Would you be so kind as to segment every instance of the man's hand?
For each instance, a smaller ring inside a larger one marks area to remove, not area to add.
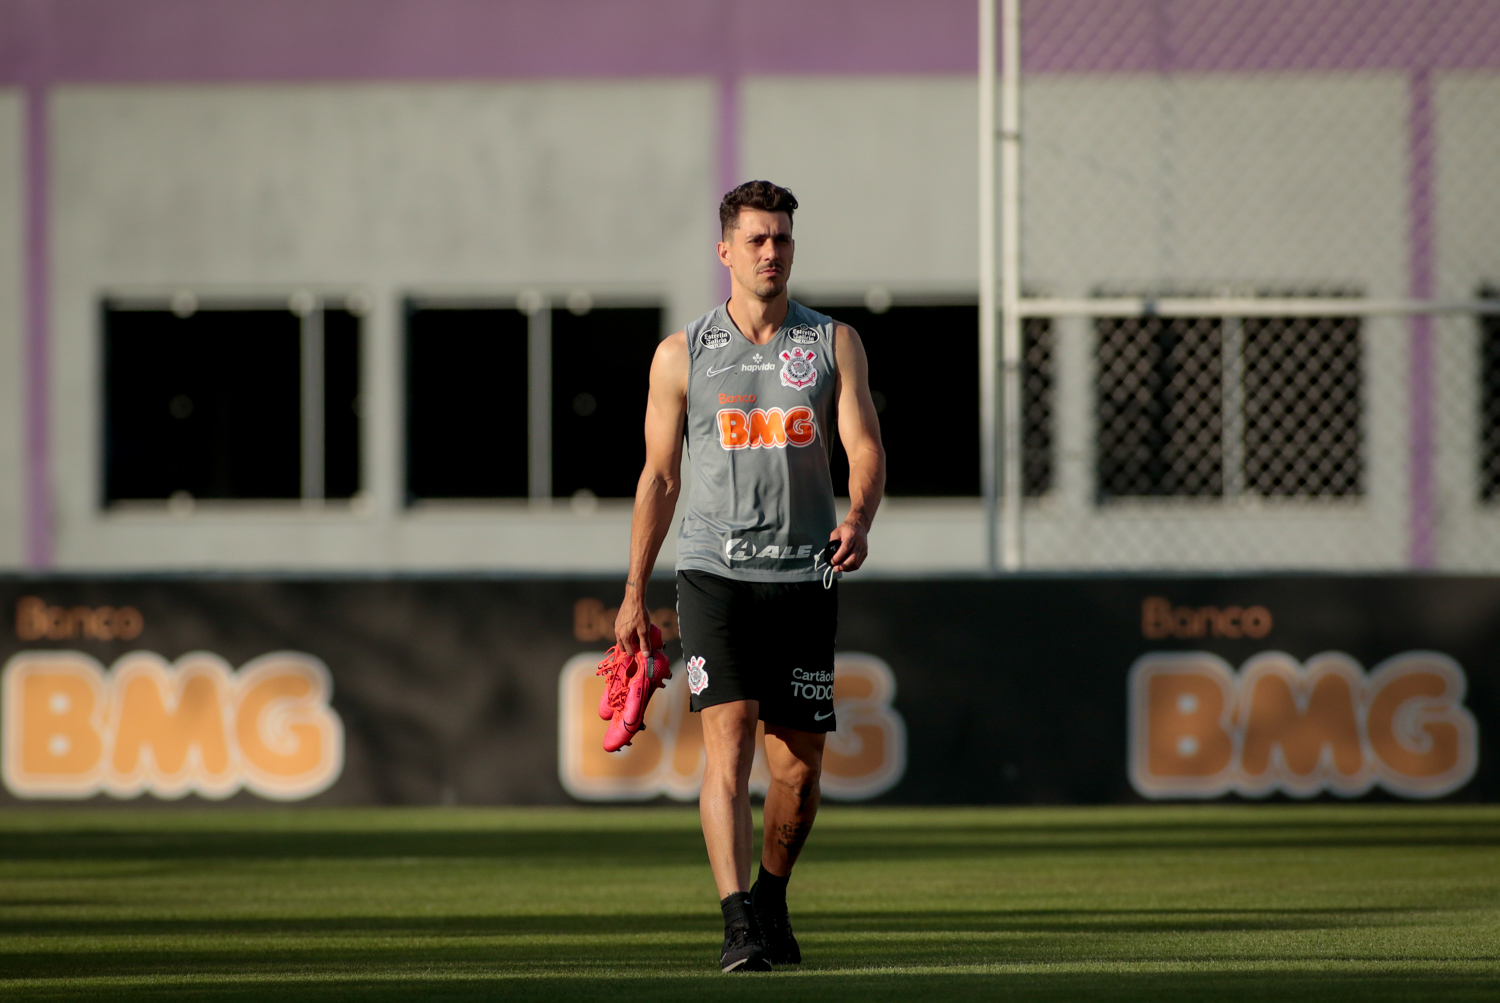
[[[626,593],[619,609],[615,624],[615,635],[621,651],[632,654],[642,651],[650,652],[650,616],[645,604],[643,589],[635,585],[627,584]]]
[[[846,572],[857,570],[863,563],[868,553],[867,529],[861,524],[855,521],[846,520],[830,534],[830,541],[839,541],[839,546],[828,563],[837,571]]]

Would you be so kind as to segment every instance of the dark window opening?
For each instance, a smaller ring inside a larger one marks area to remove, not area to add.
[[[360,319],[352,313],[344,310],[324,310],[323,317],[325,361],[324,372],[325,498],[350,499],[361,489],[361,427],[363,403],[360,391]]]
[[[1054,473],[1053,428],[1054,359],[1051,321],[1046,318],[1024,318],[1022,324],[1022,381],[1023,492],[1026,497],[1039,497],[1052,491]]]
[[[1246,494],[1267,497],[1348,497],[1362,494],[1361,324],[1357,317],[1273,318],[1151,318],[1098,319],[1098,410],[1097,470],[1099,499],[1172,496],[1203,497]]]
[[[406,338],[406,467],[408,500],[522,498],[528,495],[528,316],[514,309],[453,309],[408,306]]]
[[[870,385],[887,457],[887,494],[894,497],[975,497],[981,493],[979,455],[980,391],[979,386],[978,307],[971,305],[897,305],[878,313],[863,307],[817,307],[860,333],[869,361]],[[1023,479],[1025,496],[1036,497],[1051,491],[1053,480],[1052,418],[1053,360],[1051,324],[1047,319],[1028,319],[1023,325],[1022,401],[1023,419]],[[833,452],[831,470],[836,495],[847,495],[849,472],[847,456],[839,442]]]
[[[662,311],[655,307],[600,307],[580,313],[559,309],[551,311],[552,367],[552,495],[569,498],[584,490],[600,498],[633,498],[645,461],[643,426],[651,362],[661,337]]]
[[[167,499],[185,494],[195,499],[294,499],[302,496],[301,353],[302,321],[287,309],[203,309],[181,317],[168,310],[125,309],[104,304],[104,502]],[[359,372],[359,319],[345,310],[324,310],[325,497],[349,498],[358,490],[360,421],[357,412]]]
[[[1247,318],[1243,320],[1244,486],[1247,493],[1269,497],[1348,497],[1362,494],[1360,375],[1361,324],[1357,317],[1334,318]]]
[[[1097,486],[1101,500],[1126,497],[1220,495],[1223,489],[1221,431],[1222,393],[1222,324],[1217,318],[1110,318],[1096,321],[1098,376]]]

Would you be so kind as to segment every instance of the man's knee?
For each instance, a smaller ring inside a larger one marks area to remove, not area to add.
[[[805,798],[818,788],[821,772],[821,755],[800,755],[787,757],[782,761],[771,764],[771,778],[773,782],[789,791],[800,799]]]

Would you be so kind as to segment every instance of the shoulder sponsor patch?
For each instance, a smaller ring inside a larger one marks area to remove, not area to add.
[[[699,337],[700,342],[705,349],[717,349],[722,348],[729,344],[731,337],[731,333],[720,327],[710,327],[702,332]]]
[[[800,325],[788,331],[788,337],[795,343],[804,345],[817,343],[819,339],[819,333],[817,329],[806,325]]]

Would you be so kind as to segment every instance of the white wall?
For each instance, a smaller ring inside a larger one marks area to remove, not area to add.
[[[25,469],[23,444],[25,403],[24,384],[24,207],[24,105],[21,90],[0,88],[0,568],[20,566],[25,557],[23,500]]]
[[[1500,74],[1463,73],[1440,78],[1436,88],[1437,132],[1437,252],[1441,298],[1466,299],[1475,295],[1482,283],[1500,287]],[[1438,510],[1442,531],[1439,536],[1440,560],[1444,567],[1492,570],[1500,560],[1500,504],[1479,501],[1479,473],[1473,450],[1481,435],[1477,420],[1481,403],[1477,374],[1480,366],[1478,324],[1468,316],[1442,318],[1437,327]]]
[[[862,292],[872,284],[883,284],[897,292],[955,291],[972,298],[977,287],[977,91],[972,77],[801,77],[748,79],[741,88],[741,173],[746,177],[762,177],[793,189],[800,202],[795,228],[798,247],[792,285],[814,294]]]
[[[564,513],[535,518],[522,506],[498,506],[458,513],[408,513],[401,507],[399,301],[406,292],[511,293],[532,285],[656,296],[677,325],[703,311],[716,295],[713,88],[707,81],[390,86],[86,87],[60,89],[53,102],[55,217],[54,333],[60,564],[67,567],[500,567],[572,570],[621,566],[626,552],[624,516],[605,510],[586,520]],[[283,294],[302,286],[367,289],[375,306],[366,324],[367,500],[309,515],[294,506],[203,507],[186,519],[160,512],[99,511],[98,300],[102,293],[186,287]]]
[[[624,568],[628,507],[607,502],[591,515],[512,504],[408,510],[401,505],[400,298],[407,293],[509,294],[528,287],[658,296],[676,327],[711,305],[722,282],[712,251],[717,190],[715,91],[711,81],[373,86],[67,87],[54,96],[54,402],[60,563],[77,569],[206,567],[615,571]],[[1028,81],[1024,109],[1024,276],[1031,292],[1080,297],[1101,286],[1358,287],[1373,297],[1406,294],[1408,89],[1396,74],[1178,76],[1174,79],[1045,76]],[[102,293],[182,288],[283,294],[302,286],[367,290],[375,307],[366,324],[366,497],[354,506],[202,506],[186,517],[159,511],[99,511],[97,300]],[[796,290],[812,296],[859,295],[877,283],[900,297],[973,299],[977,286],[975,83],[966,77],[757,77],[741,86],[741,177],[767,177],[798,192]],[[1407,520],[1407,329],[1403,321],[1371,321],[1363,359],[1368,494],[1360,501],[1093,505],[1093,342],[1086,322],[1058,322],[1057,491],[1028,511],[1028,563],[1037,567],[1401,567]],[[1497,264],[1494,75],[1441,83],[1440,255],[1478,273]],[[889,501],[877,524],[871,572],[969,571],[981,567],[983,532],[977,501]],[[1440,363],[1471,382],[1473,334],[1448,339]],[[1473,420],[1456,417],[1444,429],[1444,457],[1464,448]]]

